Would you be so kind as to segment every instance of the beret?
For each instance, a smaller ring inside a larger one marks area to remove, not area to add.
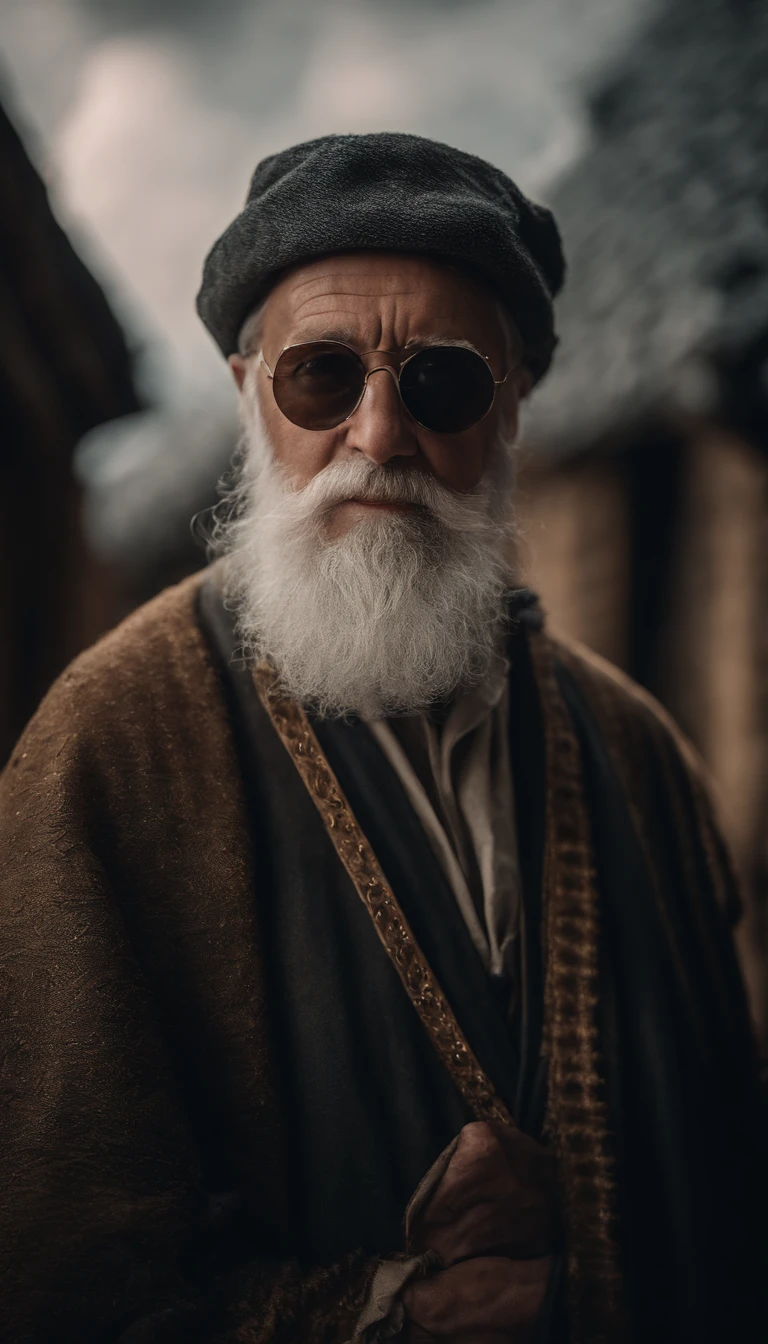
[[[253,174],[245,206],[213,246],[206,259],[197,304],[198,313],[226,357],[237,349],[238,334],[247,316],[264,298],[285,267],[329,255],[362,250],[381,250],[425,254],[462,266],[484,279],[506,304],[524,341],[526,361],[536,381],[547,371],[556,342],[552,300],[563,283],[564,263],[559,233],[551,212],[529,201],[508,175],[479,157],[414,134],[384,133],[329,135],[287,148],[261,161]]]

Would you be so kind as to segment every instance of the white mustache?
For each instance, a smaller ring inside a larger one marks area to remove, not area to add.
[[[278,509],[286,511],[294,522],[306,522],[323,515],[336,506],[354,499],[370,502],[410,505],[423,510],[445,526],[464,532],[482,532],[488,529],[488,517],[478,510],[478,500],[487,498],[487,488],[483,485],[463,494],[451,490],[433,477],[418,469],[392,465],[378,466],[365,458],[330,464],[301,489],[288,489]]]

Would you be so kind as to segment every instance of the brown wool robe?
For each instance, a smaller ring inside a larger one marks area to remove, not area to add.
[[[353,1252],[334,1265],[302,1270],[296,1262],[230,1253],[226,1243],[200,1269],[194,1238],[216,1218],[188,1120],[185,1088],[190,1077],[220,1104],[228,1125],[222,1137],[248,1191],[248,1212],[257,1227],[261,1204],[279,1209],[286,1161],[267,1011],[260,925],[253,895],[256,880],[240,770],[219,672],[197,621],[199,576],[163,593],[76,661],[53,686],[2,775],[0,794],[0,1029],[2,1036],[0,1255],[0,1339],[8,1344],[64,1342],[271,1344],[280,1340],[336,1342],[350,1338],[378,1257]],[[557,651],[614,749],[636,823],[643,831],[651,762],[686,776],[713,884],[727,903],[733,888],[689,751],[651,700],[591,655],[558,645]],[[568,1025],[553,1023],[549,1035],[552,1087]],[[551,847],[573,845],[565,831],[550,838]],[[574,1167],[573,1208],[583,1199]],[[653,866],[654,835],[643,840]],[[544,652],[556,646],[541,634]]]

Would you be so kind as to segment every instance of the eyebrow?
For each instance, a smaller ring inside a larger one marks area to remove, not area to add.
[[[302,344],[317,341],[335,341],[350,345],[354,347],[357,340],[357,335],[351,328],[341,326],[337,327],[311,330],[300,338],[294,336],[289,344]]]
[[[416,348],[436,344],[467,349],[484,357],[483,353],[476,344],[466,338],[448,337],[443,335],[431,334],[432,335],[415,336],[409,339],[404,349]]]
[[[440,345],[464,348],[486,357],[476,344],[465,338],[451,337],[436,333],[413,335],[400,349],[413,352],[418,349],[433,345]],[[338,326],[313,334],[308,334],[300,341],[293,340],[290,344],[302,344],[313,341],[336,341],[358,349],[360,343],[358,334],[348,327]],[[379,350],[385,347],[374,347]]]

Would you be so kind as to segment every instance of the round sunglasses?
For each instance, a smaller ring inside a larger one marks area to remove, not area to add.
[[[490,412],[498,388],[506,382],[513,368],[501,380],[495,380],[487,357],[462,346],[436,344],[427,346],[393,364],[378,363],[367,369],[362,356],[346,344],[333,340],[318,340],[284,347],[271,371],[261,351],[259,357],[271,382],[277,408],[294,424],[307,430],[330,430],[349,418],[359,406],[372,373],[384,370],[394,376],[404,408],[420,426],[437,434],[461,433],[479,423]],[[368,351],[366,357],[396,352]]]

